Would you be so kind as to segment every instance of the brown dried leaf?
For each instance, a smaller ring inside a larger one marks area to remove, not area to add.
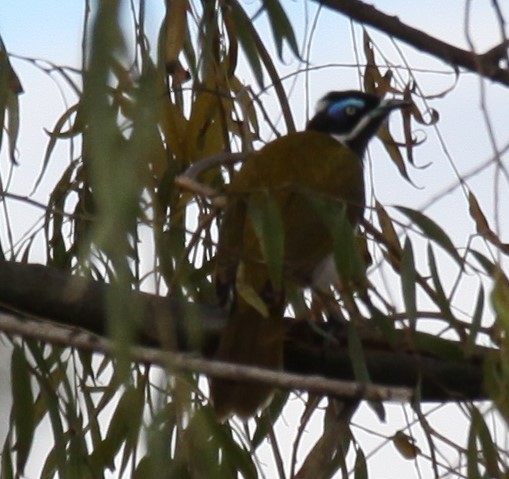
[[[378,136],[382,141],[385,148],[391,159],[398,169],[401,175],[410,183],[415,186],[409,177],[407,171],[406,166],[400,151],[388,128],[385,123],[378,131]]]
[[[379,94],[379,85],[385,83],[384,78],[381,74],[376,64],[374,50],[372,46],[372,40],[365,29],[363,32],[363,49],[366,60],[366,64],[363,81],[364,83],[364,88],[367,93]]]
[[[393,443],[398,451],[404,458],[409,459],[415,459],[421,452],[420,448],[415,445],[415,439],[409,436],[402,431],[399,431],[392,437]]]
[[[380,203],[376,201],[375,207],[380,225],[389,250],[389,254],[393,259],[399,263],[401,258],[402,250],[397,233],[396,232],[391,219],[386,211]]]
[[[503,243],[494,231],[490,227],[488,221],[481,208],[477,199],[473,193],[469,191],[468,201],[469,199],[469,212],[476,225],[476,229],[478,233],[495,246],[499,248],[504,254],[509,254],[509,244]]]

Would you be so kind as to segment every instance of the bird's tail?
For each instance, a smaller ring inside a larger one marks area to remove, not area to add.
[[[260,281],[246,282],[249,286],[248,290],[242,292],[237,291],[226,326],[222,334],[216,356],[217,360],[238,364],[269,369],[281,369],[283,360],[283,324],[284,300],[281,293],[267,292],[269,283],[266,273],[263,287]],[[225,419],[234,414],[244,419],[251,417],[268,403],[271,398],[273,391],[272,387],[254,381],[230,380],[212,378],[210,384],[211,397],[217,414],[220,419]],[[263,291],[257,295],[255,291]]]

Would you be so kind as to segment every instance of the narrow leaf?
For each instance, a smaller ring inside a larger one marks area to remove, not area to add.
[[[356,449],[356,456],[354,472],[354,479],[368,479],[368,474],[367,467],[366,458],[361,448]]]
[[[251,21],[237,1],[233,1],[229,3],[232,18],[236,28],[236,32],[238,39],[259,86],[263,88],[264,81],[262,68],[255,39],[253,36],[251,26],[252,28]]]
[[[266,304],[253,287],[244,280],[244,265],[241,263],[238,268],[235,287],[236,293],[241,298],[247,303],[260,313],[264,317],[269,317],[269,312]]]
[[[413,251],[412,245],[410,239],[406,238],[403,251],[401,270],[401,278],[403,298],[408,318],[412,327],[415,327],[416,315],[417,310],[416,305],[416,274]]]
[[[165,21],[166,38],[165,51],[165,55],[166,67],[169,74],[175,74],[179,53],[183,50],[187,32],[187,23],[186,18],[188,6],[188,0],[172,0],[167,2],[167,11]]]
[[[484,309],[484,300],[485,294],[483,288],[481,284],[479,291],[477,300],[471,323],[470,332],[467,338],[465,346],[465,351],[467,355],[472,353],[476,344],[476,340],[481,324],[482,316]]]
[[[29,366],[26,361],[24,352],[19,346],[15,346],[13,351],[11,365],[12,403],[12,411],[15,429],[16,429],[16,444],[17,458],[16,465],[19,472],[23,473],[30,450],[32,445],[34,433],[34,401],[29,370]]]
[[[497,234],[491,229],[487,220],[475,196],[472,192],[469,192],[468,200],[469,202],[469,212],[476,225],[477,232],[494,245],[498,247],[504,254],[509,254],[509,244],[502,242]]]
[[[489,430],[478,408],[474,409],[477,423],[478,425],[478,436],[484,459],[484,465],[485,465],[488,477],[501,477],[498,465],[498,455]]]
[[[399,149],[388,128],[387,124],[383,124],[379,129],[377,135],[382,141],[384,148],[388,154],[392,161],[396,166],[402,177],[410,183],[415,186],[409,177],[403,157]]]
[[[443,286],[438,273],[438,269],[432,246],[429,243],[428,248],[428,255],[429,265],[435,290],[436,296],[436,302],[444,316],[450,323],[454,328],[455,319],[450,307],[450,299],[446,295],[444,291]]]
[[[263,3],[266,11],[268,15],[274,39],[280,60],[283,61],[282,51],[283,43],[285,40],[295,56],[300,59],[297,42],[293,28],[279,0],[264,0]]]
[[[354,233],[352,226],[347,217],[346,208],[342,207],[332,223],[334,229],[332,232],[334,240],[334,257],[341,280],[346,283],[352,281],[356,282],[361,281],[365,278],[366,271],[366,267],[359,248],[359,244]]]
[[[367,384],[371,382],[362,344],[354,324],[350,324],[348,331],[348,348],[356,381]],[[386,415],[383,403],[375,401],[368,401],[368,406],[373,410],[380,421],[384,422]]]
[[[378,219],[381,228],[386,242],[389,248],[389,253],[393,256],[397,256],[398,261],[402,251],[398,236],[395,229],[392,221],[387,212],[381,204],[376,200],[375,206]]]
[[[481,479],[481,475],[479,469],[479,453],[477,445],[477,437],[479,426],[478,420],[480,415],[472,414],[470,427],[467,446],[467,477],[470,479]]]
[[[426,236],[438,244],[454,258],[460,267],[463,267],[463,262],[454,245],[449,237],[439,225],[431,219],[420,212],[406,207],[398,206],[396,209],[406,216],[419,227]]]
[[[273,285],[276,289],[280,289],[282,284],[283,259],[284,255],[284,230],[279,208],[273,197],[266,191],[260,191],[251,196],[248,207],[248,212],[254,229],[260,243]]]
[[[491,300],[493,308],[496,314],[498,324],[502,327],[505,332],[505,336],[509,337],[509,282],[507,278],[501,270],[498,267],[494,277],[495,282],[493,290],[491,294]]]

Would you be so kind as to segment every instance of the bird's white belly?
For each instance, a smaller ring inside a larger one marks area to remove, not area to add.
[[[337,284],[339,281],[339,276],[337,271],[335,262],[332,254],[329,254],[320,262],[313,272],[311,279],[311,287],[316,290],[321,291],[327,291],[332,284]]]

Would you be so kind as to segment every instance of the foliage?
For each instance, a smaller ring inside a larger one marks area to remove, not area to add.
[[[53,187],[46,205],[42,226],[13,241],[8,217],[4,220],[9,233],[2,236],[2,255],[9,260],[28,261],[37,242],[44,243],[46,264],[116,285],[107,299],[110,337],[119,345],[116,359],[17,339],[12,340],[11,381],[13,404],[2,456],[2,477],[20,477],[44,427],[51,431],[52,444],[43,464],[41,477],[107,477],[112,470],[117,477],[261,477],[264,464],[257,451],[269,454],[280,477],[290,477],[379,476],[370,467],[371,454],[363,446],[364,425],[355,423],[358,403],[279,392],[268,409],[251,423],[218,423],[207,401],[207,383],[196,376],[128,362],[125,352],[133,343],[139,310],[129,292],[142,289],[211,305],[216,302],[212,278],[218,207],[198,190],[179,188],[178,178],[203,159],[225,152],[251,151],[264,142],[296,128],[289,96],[293,77],[304,77],[312,71],[312,36],[304,38],[285,11],[285,3],[274,0],[245,4],[236,0],[213,2],[167,1],[156,44],[150,44],[144,21],[149,2],[132,2],[129,23],[122,16],[122,1],[113,0],[96,4],[85,11],[83,67],[78,76],[62,67],[62,85],[75,93],[75,102],[62,113],[49,133],[40,180],[46,177],[60,143],[72,144],[76,148]],[[412,345],[415,331],[430,330],[460,347],[441,351],[434,340],[418,346],[422,351],[467,360],[480,342],[497,346],[497,353],[486,360],[486,384],[493,403],[457,405],[467,418],[468,432],[458,442],[431,420],[432,408],[417,401],[404,411],[404,426],[390,433],[379,433],[383,445],[392,442],[402,457],[437,476],[502,477],[507,473],[506,421],[509,416],[508,371],[509,284],[502,259],[509,249],[466,178],[458,172],[457,183],[466,196],[461,220],[473,225],[462,243],[427,213],[407,206],[384,207],[372,192],[360,250],[350,232],[337,238],[337,262],[348,262],[352,289],[332,294],[336,313],[356,324],[372,321],[390,343],[394,330],[404,328]],[[356,25],[354,37],[363,36],[356,71],[365,91],[402,96],[414,104],[407,115],[398,118],[401,141],[397,142],[387,128],[381,131],[385,154],[409,185],[419,143],[412,135],[414,125],[432,132],[440,120],[411,66],[401,68],[387,58],[372,32]],[[19,81],[2,42],[0,54],[0,119],[11,162],[16,160]],[[257,209],[259,231],[276,277],[280,277],[278,218],[269,204]],[[320,298],[295,291],[291,303],[295,314],[326,322],[330,311]],[[229,164],[202,170],[196,181],[218,192],[236,171]],[[358,381],[370,381],[355,326],[349,335],[350,352]],[[495,164],[500,189],[507,190],[507,174],[499,147],[489,165]],[[288,58],[303,68],[284,78]],[[387,413],[382,404],[369,404],[381,421]],[[306,432],[310,424],[321,424],[318,436]],[[471,307],[463,302],[465,288],[473,302]],[[311,437],[306,453],[301,443],[307,434]],[[291,422],[292,439],[281,424]]]

